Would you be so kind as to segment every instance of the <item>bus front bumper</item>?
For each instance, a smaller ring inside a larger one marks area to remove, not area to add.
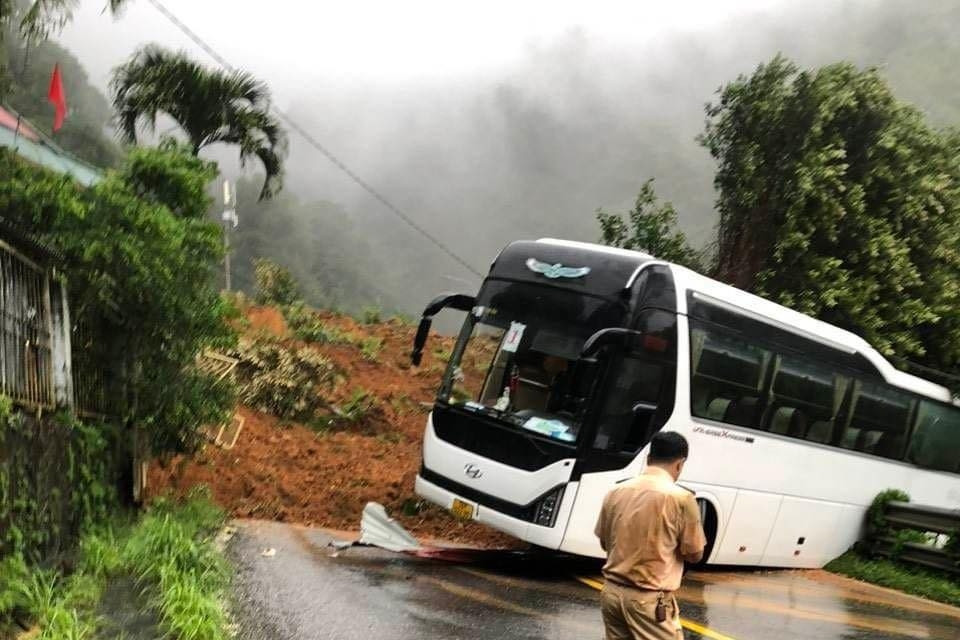
[[[571,483],[566,486],[556,522],[553,527],[546,527],[506,515],[484,505],[468,499],[433,483],[418,474],[415,483],[415,494],[449,511],[453,506],[454,500],[471,505],[473,513],[472,520],[488,526],[535,545],[550,549],[559,549],[577,489],[577,483]]]

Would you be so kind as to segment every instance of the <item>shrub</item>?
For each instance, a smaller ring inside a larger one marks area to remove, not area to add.
[[[361,356],[366,360],[370,362],[376,362],[383,345],[383,339],[376,337],[369,337],[361,340],[360,345]]]
[[[355,341],[351,336],[333,327],[330,327],[323,323],[316,313],[301,302],[298,302],[287,307],[284,313],[287,324],[297,338],[304,341],[322,344],[350,344]]]
[[[283,306],[293,304],[299,299],[298,286],[290,271],[273,261],[265,258],[257,258],[255,262],[256,300],[259,304]]]
[[[910,502],[910,496],[903,491],[898,489],[887,489],[876,496],[867,511],[867,521],[868,533],[875,536],[880,535],[885,535],[889,530],[885,520],[884,513],[887,503],[895,501],[904,502]]]
[[[376,324],[381,322],[381,311],[379,307],[371,306],[363,308],[362,312],[362,322],[365,324]]]
[[[287,419],[309,420],[315,417],[328,403],[321,391],[333,389],[337,370],[331,361],[310,347],[289,347],[270,339],[261,338],[256,340],[241,340],[236,356],[241,360],[237,369],[240,396],[244,403],[259,410]]]

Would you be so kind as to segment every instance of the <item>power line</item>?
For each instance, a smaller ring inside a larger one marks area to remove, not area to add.
[[[352,170],[305,129],[284,112],[272,105],[272,110],[292,129],[364,190],[409,226],[475,276],[482,278],[483,274],[468,263],[384,196]],[[237,68],[230,63],[174,14],[159,0],[148,0],[157,10],[222,67],[231,72],[236,72]]]

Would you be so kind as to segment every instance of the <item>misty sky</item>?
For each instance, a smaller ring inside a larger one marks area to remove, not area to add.
[[[931,99],[931,78],[953,76],[947,69],[931,76],[916,71],[945,62],[941,49],[956,33],[949,20],[928,17],[941,10],[935,0],[924,0],[927,33],[914,33],[902,16],[911,6],[897,0],[735,0],[648,2],[489,1],[481,5],[442,1],[316,3],[303,1],[162,0],[170,10],[236,66],[269,83],[277,103],[352,168],[479,270],[510,240],[548,236],[597,241],[596,209],[626,211],[646,178],[655,177],[657,193],[677,206],[680,225],[699,247],[710,242],[716,218],[712,180],[716,163],[695,140],[704,127],[704,106],[721,86],[782,52],[805,67],[845,60],[884,67],[895,56],[890,79],[898,94],[950,119],[949,101]],[[431,291],[449,287],[449,278],[474,278],[404,225],[292,132],[284,189],[305,202],[334,201],[387,262],[405,269],[404,281]],[[133,0],[117,20],[102,11],[105,0],[83,0],[60,40],[80,58],[95,84],[105,89],[110,70],[148,41],[185,51],[207,65],[214,63],[146,0]],[[204,151],[219,162],[224,175],[236,177],[235,150]]]
[[[498,0],[470,4],[440,0],[323,2],[316,3],[299,0],[276,0],[268,3],[245,0],[164,0],[164,5],[235,64],[267,79],[280,97],[316,77],[389,82],[419,78],[451,77],[479,72],[493,72],[521,58],[527,49],[548,43],[572,30],[582,30],[588,37],[612,44],[626,44],[663,37],[667,32],[707,30],[745,13],[769,12],[784,3],[777,0],[724,0],[618,1]],[[117,23],[103,11],[104,0],[82,0],[73,23],[62,32],[62,42],[80,52],[96,82],[103,83],[110,68],[147,40],[203,54],[145,0],[133,0]],[[806,4],[824,4],[825,0]]]

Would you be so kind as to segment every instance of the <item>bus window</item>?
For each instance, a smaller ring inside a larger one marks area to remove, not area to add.
[[[840,444],[843,447],[887,458],[902,459],[913,407],[916,401],[911,395],[884,384],[859,381],[855,384],[852,414]]]
[[[731,335],[692,321],[691,330],[691,410],[693,415],[743,426],[757,426],[764,375],[772,356],[771,352],[743,341]]]
[[[472,336],[465,346],[457,367],[454,369],[449,401],[459,403],[485,397],[489,394],[498,394],[500,387],[491,384],[491,380],[503,379],[505,372],[506,362],[497,351],[506,329],[490,325],[478,324],[473,327]]]
[[[639,313],[632,326],[645,337],[628,349],[628,353],[613,356],[610,360],[597,421],[597,430],[593,440],[593,448],[601,453],[633,455],[646,445],[652,435],[664,425],[673,411],[676,377],[676,315],[660,309],[646,309]]]
[[[848,380],[815,363],[793,356],[781,356],[778,361],[771,388],[770,399],[763,421],[764,428],[772,432],[822,443],[831,442],[834,429],[834,422],[848,385]]]
[[[957,452],[960,451],[960,409],[921,399],[919,408],[916,429],[912,437],[907,455],[908,460],[919,466],[940,471],[960,472],[960,457]]]
[[[572,296],[551,288],[520,283],[487,281],[477,300],[477,305],[465,323],[449,361],[438,400],[468,411],[479,412],[511,424],[520,429],[573,446],[578,439],[582,418],[583,398],[577,395],[583,387],[589,387],[577,369],[580,353],[586,339],[601,328],[617,325],[625,308],[591,296]]]
[[[634,357],[623,357],[613,364],[605,401],[598,420],[598,428],[593,445],[595,449],[616,453],[635,453],[644,446],[669,415],[669,408],[662,405],[669,401],[666,397],[672,398],[672,383],[669,390],[664,389],[666,365],[656,362],[650,362]]]

